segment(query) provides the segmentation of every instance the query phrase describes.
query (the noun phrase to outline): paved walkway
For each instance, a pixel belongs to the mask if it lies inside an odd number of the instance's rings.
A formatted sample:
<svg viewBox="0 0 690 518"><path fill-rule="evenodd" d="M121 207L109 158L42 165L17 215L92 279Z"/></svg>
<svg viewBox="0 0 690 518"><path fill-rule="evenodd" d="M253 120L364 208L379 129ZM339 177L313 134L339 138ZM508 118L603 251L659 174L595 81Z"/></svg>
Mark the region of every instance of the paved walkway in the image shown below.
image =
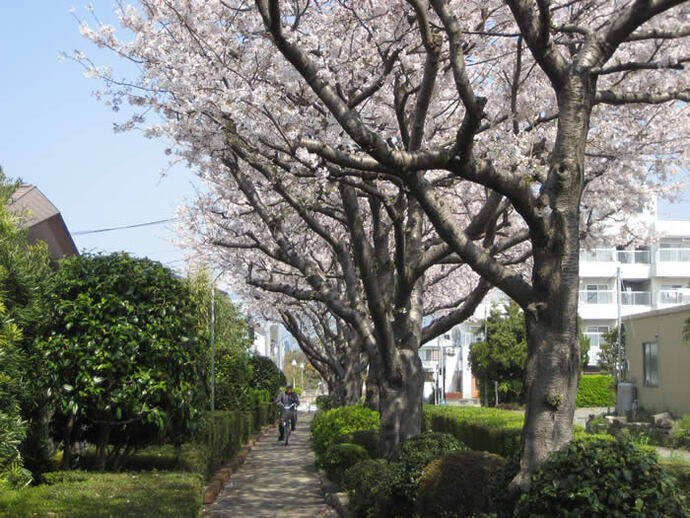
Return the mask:
<svg viewBox="0 0 690 518"><path fill-rule="evenodd" d="M337 518L336 512L325 503L319 478L315 465L315 458L310 446L310 425L313 414L300 413L296 431L292 433L287 447L281 442L277 442L277 427L270 431L258 440L240 470L232 476L219 495L215 503L205 507L205 514L213 517L246 518L272 518L276 516L287 518Z"/></svg>

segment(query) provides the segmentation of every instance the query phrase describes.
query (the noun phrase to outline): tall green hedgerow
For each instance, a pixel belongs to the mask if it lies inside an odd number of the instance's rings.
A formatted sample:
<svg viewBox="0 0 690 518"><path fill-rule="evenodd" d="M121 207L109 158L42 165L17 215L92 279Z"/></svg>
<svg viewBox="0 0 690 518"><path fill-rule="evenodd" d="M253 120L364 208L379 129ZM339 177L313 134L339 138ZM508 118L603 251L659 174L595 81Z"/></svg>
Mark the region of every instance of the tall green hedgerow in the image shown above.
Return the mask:
<svg viewBox="0 0 690 518"><path fill-rule="evenodd" d="M311 426L313 447L318 458L321 458L331 444L335 443L340 436L359 430L374 430L379 428L380 424L380 420L379 413L359 405L353 406L335 408L324 412L319 412L315 415Z"/></svg>
<svg viewBox="0 0 690 518"><path fill-rule="evenodd" d="M580 378L578 388L576 402L577 407L603 407L615 405L615 397L612 392L612 389L614 381L611 375L587 375Z"/></svg>

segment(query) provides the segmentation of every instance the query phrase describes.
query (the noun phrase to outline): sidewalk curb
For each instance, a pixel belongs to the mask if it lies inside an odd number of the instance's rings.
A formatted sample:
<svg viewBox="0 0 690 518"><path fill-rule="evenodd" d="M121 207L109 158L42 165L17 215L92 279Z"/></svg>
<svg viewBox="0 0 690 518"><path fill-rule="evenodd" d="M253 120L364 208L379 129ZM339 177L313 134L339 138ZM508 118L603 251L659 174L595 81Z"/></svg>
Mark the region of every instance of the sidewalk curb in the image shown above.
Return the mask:
<svg viewBox="0 0 690 518"><path fill-rule="evenodd" d="M246 460L249 453L253 448L257 440L275 426L275 424L269 424L251 437L247 444L243 446L240 450L230 462L219 469L208 482L203 491L203 503L204 509L202 515L203 518L209 518L213 515L207 511L206 507L214 503L222 489L230 479L232 475L238 471L240 467Z"/></svg>
<svg viewBox="0 0 690 518"><path fill-rule="evenodd" d="M324 470L317 468L317 470L321 484L322 493L327 504L337 512L340 518L352 518L352 515L349 509L349 499L347 493L343 492L339 492L337 487L333 482L328 479Z"/></svg>

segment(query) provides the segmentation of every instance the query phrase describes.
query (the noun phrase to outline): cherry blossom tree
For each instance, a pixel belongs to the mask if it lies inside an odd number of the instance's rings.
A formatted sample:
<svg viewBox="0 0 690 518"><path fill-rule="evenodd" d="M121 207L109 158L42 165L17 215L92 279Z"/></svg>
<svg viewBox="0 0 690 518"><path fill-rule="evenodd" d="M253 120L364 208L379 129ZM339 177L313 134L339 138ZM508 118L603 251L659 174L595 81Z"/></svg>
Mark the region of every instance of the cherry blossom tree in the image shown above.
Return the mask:
<svg viewBox="0 0 690 518"><path fill-rule="evenodd" d="M399 379L409 383L414 348L395 341L403 336L384 332L392 322L417 320L406 328L420 334L421 318L405 306L380 304L374 288L385 286L375 261L376 213L368 208L364 224L362 192L374 197L366 201L404 199L403 235L428 218L438 236L436 264L449 260L468 268L515 300L525 312L528 347L524 449L516 487L527 488L530 474L547 454L571 440L579 357L577 334L578 264L580 239L595 239L606 226L616 222L621 241L640 237L627 215L676 190L672 176L688 158L688 49L690 6L683 0L514 0L477 2L454 0L371 0L362 2L305 0L140 0L140 8L120 6L120 20L134 37L122 39L106 24L82 25L82 33L96 44L111 49L140 68L138 78L119 80L110 69L93 64L81 52L75 56L92 76L106 80L102 93L116 109L126 102L142 109L120 126L123 130L145 126L144 114L153 110L163 118L144 127L147 135L171 138L175 156L196 166L201 176L217 184L230 177L243 194L224 193L264 220L274 243L286 236L286 220L276 207L313 208L314 198L291 203L279 191L280 185L305 179L309 196L330 179L337 187L343 211L337 214L350 236L352 269L361 285L364 331L393 372L409 372ZM328 277L312 267L319 259L303 253L302 278L322 301L341 298ZM398 287L406 281L400 270L425 264L421 256L392 254ZM422 284L408 285L409 300L422 299ZM404 250L423 249L421 228ZM333 313L357 312L360 303L344 298L348 305ZM386 216L395 239L399 233L395 217ZM271 275L253 281L271 289ZM410 393L401 407L419 407ZM280 261L290 255L280 244ZM326 229L320 237L326 242L332 234Z"/></svg>
<svg viewBox="0 0 690 518"><path fill-rule="evenodd" d="M286 328L295 338L312 365L326 382L336 406L356 405L361 400L365 372L368 366L368 361L363 349L361 337L346 322L334 317L323 307L302 304L298 309L288 309L281 311L281 318ZM377 402L374 409L378 410Z"/></svg>
<svg viewBox="0 0 690 518"><path fill-rule="evenodd" d="M376 384L382 425L381 451L392 453L400 442L421 431L423 368L417 351L421 345L469 317L490 287L470 271L440 239L423 215L417 202L388 180L349 178L338 168L331 168L323 179L318 168L295 154L288 163L272 153L265 157L258 148L243 140L236 129L228 128L228 151L223 157L226 175L209 183L210 192L182 217L205 260L221 267L227 276L244 282L247 298L269 300L271 305L282 308L281 315L307 355L315 356L307 334L299 332L298 321L287 316L295 300L307 305L315 302L326 307L332 316L322 322L321 335L325 335L332 317L342 329L352 363L362 351L366 352L369 368L368 385ZM495 240L502 225L494 223L506 208L495 195L484 199L478 195L471 201L481 205L468 230L476 239ZM356 393L357 376L367 364L350 363L344 371L331 362L339 398L349 398ZM277 296L257 294L257 289Z"/></svg>

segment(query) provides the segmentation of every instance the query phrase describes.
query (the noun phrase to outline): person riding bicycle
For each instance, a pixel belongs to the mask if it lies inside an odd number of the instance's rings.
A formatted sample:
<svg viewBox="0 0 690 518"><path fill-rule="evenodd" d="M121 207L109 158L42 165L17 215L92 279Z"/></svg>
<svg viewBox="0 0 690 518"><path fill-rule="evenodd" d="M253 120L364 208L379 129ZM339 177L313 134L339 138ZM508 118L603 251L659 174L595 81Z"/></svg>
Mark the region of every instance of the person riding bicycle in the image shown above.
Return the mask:
<svg viewBox="0 0 690 518"><path fill-rule="evenodd" d="M286 419L290 419L291 429L293 432L296 426L297 418L297 408L299 405L299 399L296 393L294 393L292 385L287 385L284 392L283 392L277 397L275 401L278 406L281 407L281 416L279 422L279 441L282 441L284 437L284 432L282 423ZM285 408L291 405L293 405L289 410Z"/></svg>

